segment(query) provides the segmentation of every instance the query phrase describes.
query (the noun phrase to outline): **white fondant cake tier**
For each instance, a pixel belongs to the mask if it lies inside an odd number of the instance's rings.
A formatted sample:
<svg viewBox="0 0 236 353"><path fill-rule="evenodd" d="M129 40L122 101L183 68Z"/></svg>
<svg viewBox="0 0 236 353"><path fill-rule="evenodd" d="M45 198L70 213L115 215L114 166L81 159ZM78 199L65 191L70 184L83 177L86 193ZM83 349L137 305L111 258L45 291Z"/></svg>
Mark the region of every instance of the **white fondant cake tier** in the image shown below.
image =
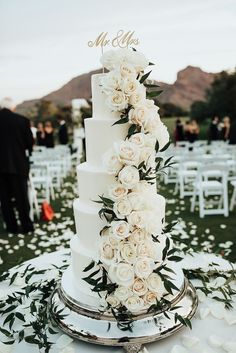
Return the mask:
<svg viewBox="0 0 236 353"><path fill-rule="evenodd" d="M92 76L92 93L93 113L93 119L115 121L119 119L119 113L117 112L112 112L108 107L106 103L106 95L102 92L101 79L105 74L96 74Z"/></svg>
<svg viewBox="0 0 236 353"><path fill-rule="evenodd" d="M92 249L97 249L97 242L100 237L100 231L106 224L106 222L100 218L98 214L100 207L96 205L92 206L82 202L80 199L76 199L73 204L76 229L76 232L79 236L81 242L85 248Z"/></svg>
<svg viewBox="0 0 236 353"><path fill-rule="evenodd" d="M86 144L86 158L87 162L91 163L98 166L102 166L102 158L104 154L110 149L111 149L115 141L124 140L127 134L128 128L128 124L124 124L116 125L112 126L113 121L109 120L97 120L94 118L85 119Z"/></svg>
<svg viewBox="0 0 236 353"><path fill-rule="evenodd" d="M114 176L109 174L102 168L95 167L89 163L83 163L77 167L78 185L79 193L79 197L82 202L87 202L92 205L96 205L95 200L99 200L98 195L106 195L108 185L109 185L115 182Z"/></svg>

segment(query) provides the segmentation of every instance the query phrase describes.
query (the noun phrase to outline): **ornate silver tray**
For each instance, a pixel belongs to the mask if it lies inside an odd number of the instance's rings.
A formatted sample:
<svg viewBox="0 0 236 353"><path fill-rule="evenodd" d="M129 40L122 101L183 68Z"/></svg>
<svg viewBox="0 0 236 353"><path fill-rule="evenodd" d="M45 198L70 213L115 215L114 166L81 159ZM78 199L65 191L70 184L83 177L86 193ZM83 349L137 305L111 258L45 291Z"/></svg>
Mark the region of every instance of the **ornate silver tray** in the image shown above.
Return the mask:
<svg viewBox="0 0 236 353"><path fill-rule="evenodd" d="M134 317L133 327L132 332L128 331L122 331L117 327L117 323L113 316L109 314L100 312L93 307L90 308L74 301L68 296L61 286L54 292L51 298L49 308L52 319L61 330L73 337L80 340L95 344L111 346L122 346L128 353L136 353L141 350L142 345L165 338L180 330L184 326L179 321L175 322L174 315L176 312L180 315L185 318L191 319L195 313L198 305L198 301L195 289L189 281L185 279L184 284L179 294L171 304L172 309L168 319L162 312L141 314ZM62 318L58 314L58 308L68 308L68 315Z"/></svg>

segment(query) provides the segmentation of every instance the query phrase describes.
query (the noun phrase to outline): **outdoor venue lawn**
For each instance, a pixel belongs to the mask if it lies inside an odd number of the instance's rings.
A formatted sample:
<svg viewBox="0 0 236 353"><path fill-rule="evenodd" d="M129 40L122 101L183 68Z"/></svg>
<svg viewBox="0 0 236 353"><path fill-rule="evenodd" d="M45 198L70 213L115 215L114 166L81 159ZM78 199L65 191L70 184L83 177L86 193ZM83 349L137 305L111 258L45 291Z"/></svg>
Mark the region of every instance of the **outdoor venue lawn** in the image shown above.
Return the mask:
<svg viewBox="0 0 236 353"><path fill-rule="evenodd" d="M77 195L76 179L74 175L67 178L63 184L63 188L60 192L56 192L56 201L51 202L55 212L55 219L51 222L40 221L35 223L35 230L33 234L24 235L20 234L17 235L7 234L3 231L2 223L0 219L0 272L8 269L24 261L48 252L58 250L64 247L69 247L69 241L75 230L72 205L74 199ZM158 181L159 193L166 197L167 202L166 209L166 221L169 222L175 220L179 221L174 231L175 235L180 238L190 246L199 249L201 246L205 251L221 253L226 258L236 263L236 245L235 241L236 231L236 216L235 218L236 209L232 212L228 218L221 216L207 216L200 220L198 212L190 213L190 208L189 199L180 200L178 195L173 194L174 188L174 184L164 185Z"/></svg>

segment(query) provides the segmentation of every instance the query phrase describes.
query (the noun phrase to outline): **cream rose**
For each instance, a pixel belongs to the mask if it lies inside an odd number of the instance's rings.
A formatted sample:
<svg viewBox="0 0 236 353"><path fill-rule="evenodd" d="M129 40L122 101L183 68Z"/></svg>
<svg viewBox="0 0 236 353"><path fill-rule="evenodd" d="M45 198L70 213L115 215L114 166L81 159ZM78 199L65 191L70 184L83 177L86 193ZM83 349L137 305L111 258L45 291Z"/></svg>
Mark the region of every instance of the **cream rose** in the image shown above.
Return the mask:
<svg viewBox="0 0 236 353"><path fill-rule="evenodd" d="M140 85L136 91L137 92L132 93L129 98L129 104L135 108L139 106L144 104L146 96L146 90L144 86L142 85Z"/></svg>
<svg viewBox="0 0 236 353"><path fill-rule="evenodd" d="M119 306L120 302L118 298L114 295L109 295L106 299L107 303L112 307L114 308L115 307Z"/></svg>
<svg viewBox="0 0 236 353"><path fill-rule="evenodd" d="M134 281L132 288L133 293L139 296L144 296L147 291L148 290L146 282L142 279L140 278L136 278Z"/></svg>
<svg viewBox="0 0 236 353"><path fill-rule="evenodd" d="M113 175L117 174L122 167L123 166L118 157L115 151L111 149L112 150L107 151L103 156L103 164L108 173Z"/></svg>
<svg viewBox="0 0 236 353"><path fill-rule="evenodd" d="M118 156L121 163L127 165L133 165L137 166L139 162L140 152L140 150L137 145L129 141L122 141L118 143L115 143L115 148Z"/></svg>
<svg viewBox="0 0 236 353"><path fill-rule="evenodd" d="M154 132L155 136L158 141L159 145L159 150L161 150L169 141L169 134L166 126L165 126L161 121L157 126Z"/></svg>
<svg viewBox="0 0 236 353"><path fill-rule="evenodd" d="M143 298L145 303L148 307L152 305L157 303L157 294L151 291L148 291L144 296Z"/></svg>
<svg viewBox="0 0 236 353"><path fill-rule="evenodd" d="M145 125L145 124L148 120L150 115L148 108L142 105L138 106L133 109L130 109L129 114L129 121L131 124L135 124L141 126L141 127Z"/></svg>
<svg viewBox="0 0 236 353"><path fill-rule="evenodd" d="M138 228L145 228L146 226L147 219L146 218L146 212L144 211L132 211L128 217L128 223L132 226Z"/></svg>
<svg viewBox="0 0 236 353"><path fill-rule="evenodd" d="M132 135L129 139L129 141L133 143L134 144L135 144L141 148L145 146L146 141L146 137L144 133L136 133ZM142 153L142 150L141 151Z"/></svg>
<svg viewBox="0 0 236 353"><path fill-rule="evenodd" d="M148 236L147 232L143 229L138 228L134 230L133 230L131 234L130 233L129 241L130 241L136 244L141 243L146 240Z"/></svg>
<svg viewBox="0 0 236 353"><path fill-rule="evenodd" d="M153 292L157 293L157 299L160 300L161 298L166 292L163 282L161 278L158 274L154 273L153 273L149 275L146 281L147 283L148 289Z"/></svg>
<svg viewBox="0 0 236 353"><path fill-rule="evenodd" d="M129 62L134 66L137 73L143 72L149 64L149 62L145 56L141 53L137 51L133 51L130 55Z"/></svg>
<svg viewBox="0 0 236 353"><path fill-rule="evenodd" d="M130 214L132 210L132 207L130 202L127 197L124 198L114 203L113 208L114 211L116 215L119 219L123 219L124 218Z"/></svg>
<svg viewBox="0 0 236 353"><path fill-rule="evenodd" d="M108 95L107 96L106 103L109 108L113 111L123 111L126 107L127 109L128 102L128 98L122 91L115 91L115 90Z"/></svg>
<svg viewBox="0 0 236 353"><path fill-rule="evenodd" d="M115 290L114 295L118 300L122 302L126 300L126 299L132 295L132 293L130 289L130 288L122 286L120 286Z"/></svg>
<svg viewBox="0 0 236 353"><path fill-rule="evenodd" d="M127 222L123 221L115 221L111 222L111 227L113 236L120 240L128 237L129 235L129 224Z"/></svg>
<svg viewBox="0 0 236 353"><path fill-rule="evenodd" d="M136 73L135 69L131 64L123 62L120 66L120 70L119 70L121 74L121 75L123 78L128 77L134 78L136 77Z"/></svg>
<svg viewBox="0 0 236 353"><path fill-rule="evenodd" d="M140 179L139 174L139 172L137 168L132 166L126 166L119 172L118 177L118 179L122 185L128 189L132 189L135 185L137 185Z"/></svg>
<svg viewBox="0 0 236 353"><path fill-rule="evenodd" d="M128 188L121 184L122 183L117 182L117 183L112 184L109 188L108 194L110 198L114 201L120 200L121 199L126 196L128 192Z"/></svg>
<svg viewBox="0 0 236 353"><path fill-rule="evenodd" d="M145 146L148 147L153 148L151 149L155 150L156 141L157 141L156 137L152 134L151 133L147 133L146 135L145 133Z"/></svg>
<svg viewBox="0 0 236 353"><path fill-rule="evenodd" d="M136 248L134 244L129 242L122 242L119 244L119 248L121 257L125 262L133 264L135 262L136 258Z"/></svg>
<svg viewBox="0 0 236 353"><path fill-rule="evenodd" d="M116 265L112 265L110 266L108 271L108 275L112 282L122 286L128 287L131 286L134 280L134 270L133 265L121 262Z"/></svg>
<svg viewBox="0 0 236 353"><path fill-rule="evenodd" d="M117 252L112 245L107 237L103 237L100 246L100 258L103 263L109 265L117 261Z"/></svg>
<svg viewBox="0 0 236 353"><path fill-rule="evenodd" d="M140 154L140 158L139 162L142 163L140 162L145 162L146 165L147 163L154 166L155 160L155 150L154 150L150 147L143 147Z"/></svg>
<svg viewBox="0 0 236 353"><path fill-rule="evenodd" d="M135 273L138 277L143 278L148 278L148 277L152 272L155 266L154 260L148 257L141 257L139 258L138 258L135 264Z"/></svg>
<svg viewBox="0 0 236 353"><path fill-rule="evenodd" d="M140 81L138 81L134 78L127 78L123 80L122 89L122 90L125 94L129 96L135 93L138 88L139 82Z"/></svg>
<svg viewBox="0 0 236 353"><path fill-rule="evenodd" d="M150 257L155 259L155 252L153 248L153 242L147 240L143 242L139 244L138 243L137 250L137 255L140 257Z"/></svg>
<svg viewBox="0 0 236 353"><path fill-rule="evenodd" d="M104 92L108 95L112 94L115 91L120 90L122 84L122 80L121 75L118 71L113 71L115 70L111 71L110 72L103 75L100 82L101 82L102 90Z"/></svg>
<svg viewBox="0 0 236 353"><path fill-rule="evenodd" d="M144 302L142 298L136 295L134 295L130 297L125 301L125 305L127 309L133 313L135 313L141 311L144 307Z"/></svg>

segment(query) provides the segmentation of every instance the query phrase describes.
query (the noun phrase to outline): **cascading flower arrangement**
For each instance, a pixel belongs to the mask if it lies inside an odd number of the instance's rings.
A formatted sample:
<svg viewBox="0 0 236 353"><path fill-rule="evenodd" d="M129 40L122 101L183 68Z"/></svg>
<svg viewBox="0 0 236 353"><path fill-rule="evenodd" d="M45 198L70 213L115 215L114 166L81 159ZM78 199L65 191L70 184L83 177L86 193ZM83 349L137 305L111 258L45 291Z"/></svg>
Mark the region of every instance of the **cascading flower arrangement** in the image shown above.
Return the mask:
<svg viewBox="0 0 236 353"><path fill-rule="evenodd" d="M118 312L127 311L134 314L157 305L164 296L177 289L166 272L173 271L167 267L166 261L179 261L179 257L173 255L174 251L171 247L171 239L164 231L164 216L159 199L156 194L156 174L160 168L161 158L156 156L157 152L165 150L169 144L169 135L166 127L162 122L158 113L159 109L151 98L159 95L161 91L155 91L156 85L146 83L150 73L144 74L144 70L151 65L142 53L128 49L106 51L101 60L103 65L109 72L102 76L101 81L102 90L106 96L106 103L111 110L119 113L121 118L112 125L121 124L127 124L127 136L125 141L115 141L110 150L106 152L103 158L104 165L108 173L114 175L114 184L108 186L106 194L99 196L102 207L99 212L100 217L104 217L108 224L100 231L101 238L98 263L93 262L83 271L87 272L97 265L98 269L88 276L84 278L105 301L106 305L115 313L115 308ZM170 160L163 167L170 166Z"/></svg>

